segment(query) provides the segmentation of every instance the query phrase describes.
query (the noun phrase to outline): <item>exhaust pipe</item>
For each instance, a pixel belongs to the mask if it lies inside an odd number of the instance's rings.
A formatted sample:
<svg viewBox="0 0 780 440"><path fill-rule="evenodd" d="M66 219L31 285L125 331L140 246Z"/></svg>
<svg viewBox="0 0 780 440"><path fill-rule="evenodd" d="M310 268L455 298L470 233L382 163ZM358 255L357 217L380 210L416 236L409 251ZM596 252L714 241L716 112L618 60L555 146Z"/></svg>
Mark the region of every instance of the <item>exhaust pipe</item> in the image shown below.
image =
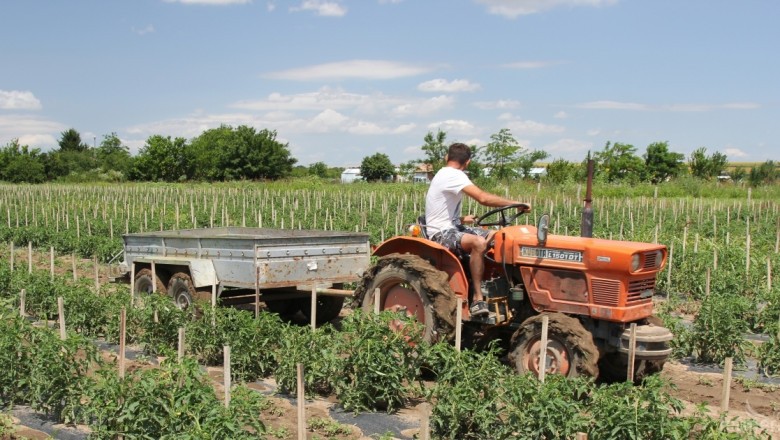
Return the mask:
<svg viewBox="0 0 780 440"><path fill-rule="evenodd" d="M581 237L592 237L593 229L593 219L592 196L592 183L594 171L594 161L590 157L590 153L588 154L587 171L587 183L584 207L582 214L581 227Z"/></svg>

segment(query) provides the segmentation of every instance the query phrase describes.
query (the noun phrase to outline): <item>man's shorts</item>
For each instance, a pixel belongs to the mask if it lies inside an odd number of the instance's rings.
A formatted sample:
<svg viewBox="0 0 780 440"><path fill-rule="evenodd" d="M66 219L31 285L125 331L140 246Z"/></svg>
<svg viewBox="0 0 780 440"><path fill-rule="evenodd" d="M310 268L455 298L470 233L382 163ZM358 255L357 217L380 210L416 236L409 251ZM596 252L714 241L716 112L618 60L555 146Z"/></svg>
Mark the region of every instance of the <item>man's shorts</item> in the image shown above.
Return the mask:
<svg viewBox="0 0 780 440"><path fill-rule="evenodd" d="M456 228L446 229L431 236L431 240L438 243L452 251L456 256L461 257L469 254L462 248L461 241L462 237L466 234L477 235L487 239L490 232L489 230L481 228L476 228L463 225L457 225Z"/></svg>

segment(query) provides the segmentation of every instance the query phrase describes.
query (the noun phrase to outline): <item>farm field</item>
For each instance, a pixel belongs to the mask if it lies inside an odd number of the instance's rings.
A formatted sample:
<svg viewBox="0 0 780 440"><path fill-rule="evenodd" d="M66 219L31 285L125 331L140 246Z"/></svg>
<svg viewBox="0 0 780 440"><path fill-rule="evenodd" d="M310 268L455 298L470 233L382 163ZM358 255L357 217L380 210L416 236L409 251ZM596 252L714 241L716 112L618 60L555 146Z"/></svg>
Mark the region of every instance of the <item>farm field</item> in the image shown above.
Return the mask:
<svg viewBox="0 0 780 440"><path fill-rule="evenodd" d="M545 398L558 405L569 403L572 411L584 409L561 396L574 396L571 386L585 387L590 398L585 409L594 416L618 411L601 401L614 393L654 405L652 413L675 412L703 438L719 438L715 432L757 432L740 422L752 421L767 430L761 437L780 436L780 392L773 377L780 373L780 282L778 276L780 233L778 188L745 189L736 186L692 185L595 188L594 237L664 243L671 249L670 262L658 278L657 313L675 333L675 362L668 363L661 375L664 381L630 388L550 381ZM119 307L130 305L126 286L106 283L113 257L121 250L121 233L199 227L234 226L341 230L369 232L373 244L405 231L406 225L422 211L425 185L337 185L305 180L283 183L218 185L71 185L3 186L0 198L0 278L5 309L18 311L20 288L27 288L26 312L41 322L57 317L57 297L63 295L72 339L116 341ZM433 377L421 376L418 361L380 365L397 375L385 388L367 391L371 383L326 380L336 364L310 367L313 398L320 402L337 403L353 411L388 410L420 419L419 403L436 402L431 417L435 438L457 438L453 420L472 418L476 428L493 427L499 407L503 416L534 430L529 414L542 414L544 401L536 397L537 411L513 412L534 397L521 391L512 401L494 379L465 377L453 366L478 365L488 373L506 375L499 356L458 355L432 348L428 362L441 367ZM360 337L366 333L385 339L381 319L351 320L349 311L343 312L339 333L309 332L265 318L255 322L252 315L228 308L215 312L214 322L267 332L284 327L285 337L265 338L266 345L282 339L296 341L283 349L287 356L259 360L245 353L278 353L279 347L265 346L257 338L233 339L234 378L252 388L271 380L282 390L292 390L289 359L313 362L302 347L325 344L320 333L345 344L366 344L363 353L371 353L373 339ZM149 359L134 364L133 376L140 384L149 379L143 372L171 368L169 375L185 374L173 367L149 367L158 355L175 356L176 330L183 325L194 336L187 347L193 361L208 367L217 391L209 402L219 402L221 346L228 338L202 325L209 317L193 322L184 314L154 301L128 312L130 341ZM541 213L551 214L551 233L578 235L583 189L577 186L547 188L532 183L491 189L531 203L534 211L520 221L534 224ZM734 359L735 371L729 416L722 421L717 417L721 394L719 368L728 357ZM295 438L295 413L292 407L280 413L266 415L267 438ZM491 406L467 408L447 399L457 396L465 401L474 390L495 396ZM57 407L58 400L43 392L44 403L37 408L44 412L72 412L73 419L85 416L72 408ZM617 426L574 420L565 429L581 428L596 437L599 432ZM45 338L15 321L4 309L3 320L25 337ZM239 392L236 406L258 412L270 411ZM652 424L680 430L671 420L647 418L641 430ZM505 382L520 391L532 386L509 374ZM382 362L368 356L351 361L354 368ZM99 262L100 293L95 296L94 261ZM94 353L112 366L115 361L106 350ZM333 438L359 438L360 432L334 434ZM398 357L411 356L402 345L393 346ZM696 412L699 403L710 406L707 417ZM83 372L110 370L89 363ZM74 254L79 281L71 280ZM90 373L91 381L115 379ZM52 249L55 278L50 279ZM190 393L206 396L209 392L199 389ZM75 346L75 352L86 353L85 346ZM9 390L0 388L4 404ZM90 414L94 422L107 414ZM471 204L463 210L479 213ZM405 387L412 382L419 386L413 390Z"/></svg>

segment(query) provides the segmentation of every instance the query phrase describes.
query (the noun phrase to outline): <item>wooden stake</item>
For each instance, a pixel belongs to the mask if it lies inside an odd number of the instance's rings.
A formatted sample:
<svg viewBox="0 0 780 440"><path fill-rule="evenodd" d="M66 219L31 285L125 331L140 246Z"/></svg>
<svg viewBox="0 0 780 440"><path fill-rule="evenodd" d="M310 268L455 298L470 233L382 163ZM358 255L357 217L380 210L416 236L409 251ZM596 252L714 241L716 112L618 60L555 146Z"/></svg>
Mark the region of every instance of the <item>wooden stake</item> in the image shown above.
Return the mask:
<svg viewBox="0 0 780 440"><path fill-rule="evenodd" d="M13 273L14 269L15 255L14 243L12 241L10 244L10 269Z"/></svg>
<svg viewBox="0 0 780 440"><path fill-rule="evenodd" d="M135 306L135 299L136 295L135 288L135 264L134 262L131 266L130 277L130 302L131 306Z"/></svg>
<svg viewBox="0 0 780 440"><path fill-rule="evenodd" d="M226 408L230 407L231 395L231 350L230 346L223 346L224 364L224 383L225 401L224 403Z"/></svg>
<svg viewBox="0 0 780 440"><path fill-rule="evenodd" d="M93 260L94 264L93 263L94 271L95 292L97 293L101 292L100 291L99 268L98 259L96 255L95 255Z"/></svg>
<svg viewBox="0 0 780 440"><path fill-rule="evenodd" d="M579 432L576 434L575 440L588 440L588 436L587 433Z"/></svg>
<svg viewBox="0 0 780 440"><path fill-rule="evenodd" d="M419 440L430 440L430 427L431 405L426 402L420 405L422 415L420 425Z"/></svg>
<svg viewBox="0 0 780 440"><path fill-rule="evenodd" d="M767 257L767 291L771 293L772 287L772 282L771 265L771 261L769 257Z"/></svg>
<svg viewBox="0 0 780 440"><path fill-rule="evenodd" d="M255 288L254 299L255 315L255 319L259 319L259 304L260 300L259 279L259 266L257 263L257 251L255 251L254 256L256 273L255 274Z"/></svg>
<svg viewBox="0 0 780 440"><path fill-rule="evenodd" d="M306 431L305 408L304 378L304 372L302 363L297 363L297 404L298 438L300 440L306 440Z"/></svg>
<svg viewBox="0 0 780 440"><path fill-rule="evenodd" d="M310 317L311 321L310 323L312 330L316 330L316 324L317 302L317 289L315 284L312 287L311 297L310 312Z"/></svg>
<svg viewBox="0 0 780 440"><path fill-rule="evenodd" d="M55 258L54 253L54 247L50 245L50 279L52 279L53 281L54 275L54 262Z"/></svg>
<svg viewBox="0 0 780 440"><path fill-rule="evenodd" d="M151 262L152 280L152 294L156 293L157 289L156 265L154 261Z"/></svg>
<svg viewBox="0 0 780 440"><path fill-rule="evenodd" d="M215 271L212 286L212 294L211 298L212 314L211 318L212 322L212 327L216 326L216 313L215 313L217 301L217 277Z"/></svg>
<svg viewBox="0 0 780 440"><path fill-rule="evenodd" d="M627 382L633 382L634 378L635 357L636 347L636 323L630 323L630 329L629 350L628 357Z"/></svg>
<svg viewBox="0 0 780 440"><path fill-rule="evenodd" d="M26 315L26 289L21 289L20 296L20 316L25 317Z"/></svg>
<svg viewBox="0 0 780 440"><path fill-rule="evenodd" d="M723 376L723 387L722 392L721 411L725 412L729 410L730 390L731 382L732 378L733 358L729 357L725 359L725 364Z"/></svg>
<svg viewBox="0 0 780 440"><path fill-rule="evenodd" d="M374 293L374 313L379 315L380 311L381 293L379 288L375 288Z"/></svg>
<svg viewBox="0 0 780 440"><path fill-rule="evenodd" d="M28 273L32 274L32 243L30 242L28 242Z"/></svg>
<svg viewBox="0 0 780 440"><path fill-rule="evenodd" d="M711 283L711 273L710 268L707 268L706 272L705 287L705 296L709 296L710 295Z"/></svg>
<svg viewBox="0 0 780 440"><path fill-rule="evenodd" d="M543 315L542 322L542 331L541 336L540 351L538 373L538 378L541 383L544 383L545 379L546 371L546 359L547 355L546 351L547 347L548 337L549 315Z"/></svg>
<svg viewBox="0 0 780 440"><path fill-rule="evenodd" d="M118 365L120 379L124 379L125 375L125 353L126 331L126 310L123 306L120 313L120 328L119 330L120 334Z"/></svg>
<svg viewBox="0 0 780 440"><path fill-rule="evenodd" d="M76 254L72 252L72 257L71 259L72 263L72 267L73 281L76 282L78 281L77 269L76 258Z"/></svg>
<svg viewBox="0 0 780 440"><path fill-rule="evenodd" d="M63 297L58 297L57 301L58 303L58 313L59 331L61 340L65 340L67 336L66 335L65 321L64 306L64 301Z"/></svg>
<svg viewBox="0 0 780 440"><path fill-rule="evenodd" d="M180 364L185 354L185 327L178 327L178 336L177 355L177 359Z"/></svg>
<svg viewBox="0 0 780 440"><path fill-rule="evenodd" d="M455 347L458 352L462 351L461 350L462 329L463 307L463 302L464 302L462 298L457 298L456 306L456 310Z"/></svg>

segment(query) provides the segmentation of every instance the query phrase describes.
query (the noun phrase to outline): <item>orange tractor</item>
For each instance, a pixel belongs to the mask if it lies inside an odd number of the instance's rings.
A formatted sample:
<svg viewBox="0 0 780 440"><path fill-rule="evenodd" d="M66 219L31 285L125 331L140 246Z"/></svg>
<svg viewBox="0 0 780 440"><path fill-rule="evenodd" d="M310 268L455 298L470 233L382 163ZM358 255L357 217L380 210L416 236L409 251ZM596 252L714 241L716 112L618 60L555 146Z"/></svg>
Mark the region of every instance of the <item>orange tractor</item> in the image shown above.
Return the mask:
<svg viewBox="0 0 780 440"><path fill-rule="evenodd" d="M405 312L424 324L424 338L429 341L453 341L458 307L462 308L464 344L478 347L500 337L508 346L509 360L519 372L539 373L543 315L549 317L545 372L569 377L584 375L610 380L624 380L627 376L630 333L630 324L636 323L634 380L659 371L671 352L669 345L672 335L652 314L657 273L665 266L668 251L664 245L548 234L549 215L542 215L537 226L513 224L528 205L512 205L491 210L476 220L476 226L499 227L486 253L482 289L492 314L484 317L470 317L468 306L471 293L468 256L459 258L446 248L426 238L423 218L411 227L412 235L390 238L376 248L374 255L380 257L365 273L355 292L357 305L368 311L373 310L378 292L380 309ZM583 218L583 231L588 229L587 213L590 203L589 191Z"/></svg>

